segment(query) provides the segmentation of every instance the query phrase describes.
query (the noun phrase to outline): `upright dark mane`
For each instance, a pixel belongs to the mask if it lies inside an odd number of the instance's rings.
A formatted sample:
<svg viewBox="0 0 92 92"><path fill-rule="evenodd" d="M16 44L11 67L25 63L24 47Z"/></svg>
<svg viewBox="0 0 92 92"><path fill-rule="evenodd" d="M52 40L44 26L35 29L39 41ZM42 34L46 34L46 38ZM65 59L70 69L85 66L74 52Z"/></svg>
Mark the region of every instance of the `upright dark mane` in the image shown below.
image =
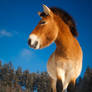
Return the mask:
<svg viewBox="0 0 92 92"><path fill-rule="evenodd" d="M77 37L78 35L78 34L75 23L73 19L68 13L61 9L54 7L49 8L51 9L53 13L61 17L61 20L62 18L64 22L68 25L70 29L72 34L73 34L73 36ZM40 16L42 16L46 17L45 13L43 11Z"/></svg>
<svg viewBox="0 0 92 92"><path fill-rule="evenodd" d="M73 19L68 13L61 9L55 7L51 7L53 8L50 8L54 14L55 14L61 17L65 23L69 26L70 29L72 34L73 34L73 36L77 37L78 35L78 34L75 23Z"/></svg>

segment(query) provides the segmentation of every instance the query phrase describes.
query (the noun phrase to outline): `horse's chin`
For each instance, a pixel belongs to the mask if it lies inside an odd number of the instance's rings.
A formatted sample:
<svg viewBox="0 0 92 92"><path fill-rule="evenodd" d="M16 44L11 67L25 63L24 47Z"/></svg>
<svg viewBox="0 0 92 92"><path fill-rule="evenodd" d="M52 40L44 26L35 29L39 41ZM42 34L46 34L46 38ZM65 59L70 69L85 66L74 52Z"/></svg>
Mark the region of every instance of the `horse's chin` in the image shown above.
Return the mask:
<svg viewBox="0 0 92 92"><path fill-rule="evenodd" d="M43 49L48 47L53 43L45 45L40 45L40 48L38 49Z"/></svg>

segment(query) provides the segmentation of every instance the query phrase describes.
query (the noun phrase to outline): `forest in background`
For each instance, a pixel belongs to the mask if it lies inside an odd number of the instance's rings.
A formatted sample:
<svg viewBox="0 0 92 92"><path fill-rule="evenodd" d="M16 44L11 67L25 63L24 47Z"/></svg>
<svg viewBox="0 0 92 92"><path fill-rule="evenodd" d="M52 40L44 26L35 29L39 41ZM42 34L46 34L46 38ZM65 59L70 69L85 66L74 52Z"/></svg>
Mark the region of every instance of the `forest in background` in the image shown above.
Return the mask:
<svg viewBox="0 0 92 92"><path fill-rule="evenodd" d="M17 70L15 70L11 62L7 64L3 64L3 66L1 60L0 63L0 92L51 92L51 88L50 79L47 72L43 72L39 73L41 72L34 73L30 73L29 70L22 71L22 68L20 67L17 68ZM83 78L79 77L76 83L76 87L74 91L75 92L92 92L92 69L88 67L86 70Z"/></svg>

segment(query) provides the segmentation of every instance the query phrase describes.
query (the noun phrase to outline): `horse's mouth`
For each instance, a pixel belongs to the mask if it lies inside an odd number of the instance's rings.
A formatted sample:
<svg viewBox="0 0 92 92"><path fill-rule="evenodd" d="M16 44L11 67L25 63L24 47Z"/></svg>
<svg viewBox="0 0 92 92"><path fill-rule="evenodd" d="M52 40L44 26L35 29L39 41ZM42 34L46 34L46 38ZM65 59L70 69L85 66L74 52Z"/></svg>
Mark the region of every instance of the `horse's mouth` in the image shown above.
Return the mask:
<svg viewBox="0 0 92 92"><path fill-rule="evenodd" d="M37 40L36 42L35 40L34 44L31 44L31 40L29 38L28 43L29 47L35 49L39 49L40 47L40 46Z"/></svg>
<svg viewBox="0 0 92 92"><path fill-rule="evenodd" d="M35 49L39 49L39 47L31 45L29 45L29 47Z"/></svg>

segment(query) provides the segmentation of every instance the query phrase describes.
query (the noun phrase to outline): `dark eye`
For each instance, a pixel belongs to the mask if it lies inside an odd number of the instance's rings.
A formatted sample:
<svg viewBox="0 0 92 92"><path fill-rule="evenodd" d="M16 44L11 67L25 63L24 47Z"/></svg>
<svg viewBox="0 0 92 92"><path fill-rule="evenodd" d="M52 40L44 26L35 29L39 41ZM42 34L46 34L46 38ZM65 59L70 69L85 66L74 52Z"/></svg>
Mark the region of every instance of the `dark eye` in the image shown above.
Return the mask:
<svg viewBox="0 0 92 92"><path fill-rule="evenodd" d="M45 21L41 21L40 24L45 24L46 22Z"/></svg>

